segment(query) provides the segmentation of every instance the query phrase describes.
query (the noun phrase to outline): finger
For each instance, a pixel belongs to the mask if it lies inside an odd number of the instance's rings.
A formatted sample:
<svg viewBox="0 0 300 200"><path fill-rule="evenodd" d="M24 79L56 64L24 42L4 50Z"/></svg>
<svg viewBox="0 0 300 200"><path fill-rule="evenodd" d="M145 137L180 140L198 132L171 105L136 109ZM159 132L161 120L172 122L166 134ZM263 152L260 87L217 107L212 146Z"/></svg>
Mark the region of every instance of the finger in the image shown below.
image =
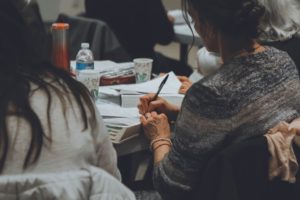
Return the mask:
<svg viewBox="0 0 300 200"><path fill-rule="evenodd" d="M145 98L141 98L143 99L140 99L141 109L143 114L147 112L148 108L149 101Z"/></svg>
<svg viewBox="0 0 300 200"><path fill-rule="evenodd" d="M164 103L163 100L159 99L158 100L150 102L148 109L149 112L154 111L160 110L158 109L162 107Z"/></svg>
<svg viewBox="0 0 300 200"><path fill-rule="evenodd" d="M148 100L152 100L155 95L154 93L149 93L144 96L144 97L148 99Z"/></svg>
<svg viewBox="0 0 300 200"><path fill-rule="evenodd" d="M146 127L148 124L148 122L145 116L141 116L140 119L140 120L142 127Z"/></svg>
<svg viewBox="0 0 300 200"><path fill-rule="evenodd" d="M141 125L145 125L145 124L147 121L145 117L146 116L141 115L143 116L140 116L140 122L143 124Z"/></svg>
<svg viewBox="0 0 300 200"><path fill-rule="evenodd" d="M168 119L168 117L163 113L158 115L161 119Z"/></svg>
<svg viewBox="0 0 300 200"><path fill-rule="evenodd" d="M176 77L180 80L179 81L183 82L188 80L189 79L185 76L178 76Z"/></svg>
<svg viewBox="0 0 300 200"><path fill-rule="evenodd" d="M183 84L185 87L189 87L193 84L190 82L183 82Z"/></svg>
<svg viewBox="0 0 300 200"><path fill-rule="evenodd" d="M186 93L185 89L181 88L179 90L179 94L185 94Z"/></svg>
<svg viewBox="0 0 300 200"><path fill-rule="evenodd" d="M152 120L152 117L151 112L150 114L149 112L145 114L145 117L148 122L151 118Z"/></svg>
<svg viewBox="0 0 300 200"><path fill-rule="evenodd" d="M143 114L142 104L140 102L137 106L138 109L140 114Z"/></svg>
<svg viewBox="0 0 300 200"><path fill-rule="evenodd" d="M154 118L156 118L158 116L157 112L153 112L155 111L151 112L151 116Z"/></svg>
<svg viewBox="0 0 300 200"><path fill-rule="evenodd" d="M187 82L183 82L182 85L186 87L187 86L190 84Z"/></svg>
<svg viewBox="0 0 300 200"><path fill-rule="evenodd" d="M147 103L147 104L151 101L152 97L152 94L149 94L145 95L141 97L140 98L140 102Z"/></svg>

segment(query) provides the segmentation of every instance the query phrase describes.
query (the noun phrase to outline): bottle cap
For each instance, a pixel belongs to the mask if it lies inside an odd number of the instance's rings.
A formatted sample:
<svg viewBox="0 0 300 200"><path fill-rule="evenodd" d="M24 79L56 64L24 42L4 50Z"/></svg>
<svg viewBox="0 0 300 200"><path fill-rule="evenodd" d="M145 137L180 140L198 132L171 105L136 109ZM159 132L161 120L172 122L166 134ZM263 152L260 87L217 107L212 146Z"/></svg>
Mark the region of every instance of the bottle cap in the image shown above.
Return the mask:
<svg viewBox="0 0 300 200"><path fill-rule="evenodd" d="M52 26L52 30L62 30L69 29L69 24L65 23L53 23Z"/></svg>
<svg viewBox="0 0 300 200"><path fill-rule="evenodd" d="M89 48L89 43L81 43L81 48L85 48L85 49Z"/></svg>

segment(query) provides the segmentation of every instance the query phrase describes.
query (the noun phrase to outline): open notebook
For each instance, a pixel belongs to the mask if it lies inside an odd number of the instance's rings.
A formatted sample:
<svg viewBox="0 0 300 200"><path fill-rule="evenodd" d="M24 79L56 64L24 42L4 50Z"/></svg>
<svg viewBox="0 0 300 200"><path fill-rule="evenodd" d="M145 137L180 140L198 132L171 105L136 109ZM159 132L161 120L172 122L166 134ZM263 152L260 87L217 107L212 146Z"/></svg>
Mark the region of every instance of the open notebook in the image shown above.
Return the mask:
<svg viewBox="0 0 300 200"><path fill-rule="evenodd" d="M121 143L127 140L137 136L139 135L141 131L141 127L139 119L135 118L129 119L131 118L110 118L112 119L107 118L109 119L104 119L104 125L105 123L107 129L110 136L111 141L116 144Z"/></svg>
<svg viewBox="0 0 300 200"><path fill-rule="evenodd" d="M141 133L141 129L139 117L138 109L134 107L132 108L124 108L119 106L115 104L108 104L100 103L102 104L97 104L97 107L103 118L104 122L105 125L108 131L111 141L116 144L121 143L129 139L139 135Z"/></svg>

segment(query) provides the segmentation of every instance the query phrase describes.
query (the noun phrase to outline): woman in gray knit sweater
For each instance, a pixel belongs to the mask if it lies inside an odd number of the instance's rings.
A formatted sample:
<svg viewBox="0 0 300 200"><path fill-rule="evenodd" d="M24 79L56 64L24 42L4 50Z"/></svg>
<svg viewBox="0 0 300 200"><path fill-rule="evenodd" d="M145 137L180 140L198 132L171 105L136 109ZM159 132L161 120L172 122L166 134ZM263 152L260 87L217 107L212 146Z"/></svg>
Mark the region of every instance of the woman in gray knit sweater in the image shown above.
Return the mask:
<svg viewBox="0 0 300 200"><path fill-rule="evenodd" d="M210 51L220 54L224 63L218 71L196 83L189 89L180 109L160 98L154 101L152 93L141 98L139 106L139 110L143 115L141 119L146 137L151 141L151 148L154 154L154 185L164 199L181 199L187 193L192 190L208 159L221 149L227 146L253 136L265 134L268 130L281 120L288 121L300 116L300 85L298 73L295 64L287 54L272 47L262 46L256 42L258 22L264 11L262 7L254 0L183 0L184 9L188 10L195 22L195 28L200 35L206 48ZM169 125L170 120L176 120L175 133L171 136Z"/></svg>

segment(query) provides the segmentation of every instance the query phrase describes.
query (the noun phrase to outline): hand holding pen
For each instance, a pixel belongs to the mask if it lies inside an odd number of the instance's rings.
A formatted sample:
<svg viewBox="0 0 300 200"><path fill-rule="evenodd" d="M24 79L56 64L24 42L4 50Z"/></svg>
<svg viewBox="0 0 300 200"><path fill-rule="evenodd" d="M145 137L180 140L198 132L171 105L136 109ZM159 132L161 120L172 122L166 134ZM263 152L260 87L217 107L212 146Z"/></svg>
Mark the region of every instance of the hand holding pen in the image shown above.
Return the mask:
<svg viewBox="0 0 300 200"><path fill-rule="evenodd" d="M172 144L169 138L170 138L171 133L168 118L165 113L162 112L162 110L158 113L153 110L162 109L166 109L165 108L166 103L168 103L161 98L159 98L159 95L168 78L169 75L166 75L166 76L161 83L158 88L157 92L153 95L154 94L150 95L141 98L141 104L139 104L139 108L143 115L140 116L141 126L142 124L144 134L151 142L150 148L154 151L154 150L158 148L153 145L152 145L156 139L160 138L164 138L165 141L162 142L170 141L169 143L165 144L160 144L159 148L163 145L168 145L167 148L170 148ZM159 143L159 141L155 142Z"/></svg>
<svg viewBox="0 0 300 200"><path fill-rule="evenodd" d="M167 81L169 76L169 75L168 73L160 84L158 90L154 96L152 100L153 101L155 101L160 93L163 87Z"/></svg>
<svg viewBox="0 0 300 200"><path fill-rule="evenodd" d="M169 119L175 119L179 110L179 107L170 103L164 99L160 97L159 96L164 84L166 83L168 74L162 82L159 87L157 92L155 94L153 93L145 95L140 98L140 102L138 105L138 107L140 114L145 115L145 114L150 112L155 111L158 113L163 113L167 115Z"/></svg>

